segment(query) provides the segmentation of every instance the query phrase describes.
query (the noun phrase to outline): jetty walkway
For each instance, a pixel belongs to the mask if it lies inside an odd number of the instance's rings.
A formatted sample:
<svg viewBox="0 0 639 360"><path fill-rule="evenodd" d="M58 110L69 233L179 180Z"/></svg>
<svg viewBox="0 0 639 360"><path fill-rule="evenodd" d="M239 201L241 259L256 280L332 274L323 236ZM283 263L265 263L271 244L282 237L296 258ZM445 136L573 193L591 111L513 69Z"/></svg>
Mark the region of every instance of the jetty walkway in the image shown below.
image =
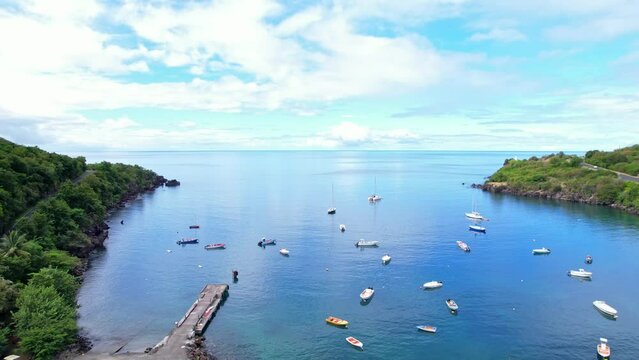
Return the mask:
<svg viewBox="0 0 639 360"><path fill-rule="evenodd" d="M175 328L163 339L147 353L137 353L89 354L78 355L75 359L98 360L126 359L131 360L185 360L189 359L189 354L196 349L195 338L202 335L210 321L214 316L227 295L229 286L225 284L208 284L203 288L198 297L185 314L177 323Z"/></svg>

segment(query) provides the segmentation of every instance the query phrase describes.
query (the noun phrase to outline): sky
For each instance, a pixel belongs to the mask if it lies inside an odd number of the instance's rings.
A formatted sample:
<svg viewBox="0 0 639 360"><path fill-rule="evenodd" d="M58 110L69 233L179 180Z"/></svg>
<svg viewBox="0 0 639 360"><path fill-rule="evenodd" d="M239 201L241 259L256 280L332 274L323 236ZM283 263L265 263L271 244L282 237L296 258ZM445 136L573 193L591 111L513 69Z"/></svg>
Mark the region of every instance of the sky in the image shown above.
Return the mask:
<svg viewBox="0 0 639 360"><path fill-rule="evenodd" d="M0 138L57 151L108 150L295 150L302 149L325 150L528 150L537 151L613 149L639 142L639 1L613 0L558 1L554 0L341 0L313 1L235 0L194 1L0 0Z"/></svg>

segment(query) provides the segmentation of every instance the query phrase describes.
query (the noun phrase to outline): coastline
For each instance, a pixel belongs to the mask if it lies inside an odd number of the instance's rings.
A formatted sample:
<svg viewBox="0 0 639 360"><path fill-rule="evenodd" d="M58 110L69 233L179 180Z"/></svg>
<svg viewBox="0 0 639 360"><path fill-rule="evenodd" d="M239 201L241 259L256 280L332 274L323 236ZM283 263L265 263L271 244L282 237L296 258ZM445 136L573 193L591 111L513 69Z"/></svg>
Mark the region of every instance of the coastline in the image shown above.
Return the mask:
<svg viewBox="0 0 639 360"><path fill-rule="evenodd" d="M478 189L496 194L505 194L524 197L537 198L552 200L557 200L580 203L592 205L603 206L621 210L634 215L639 215L639 209L637 209L614 203L610 203L601 201L594 196L589 196L587 197L578 193L569 193L561 191L557 192L553 192L545 190L520 190L509 186L507 182L487 182L483 184L472 183L470 188Z"/></svg>

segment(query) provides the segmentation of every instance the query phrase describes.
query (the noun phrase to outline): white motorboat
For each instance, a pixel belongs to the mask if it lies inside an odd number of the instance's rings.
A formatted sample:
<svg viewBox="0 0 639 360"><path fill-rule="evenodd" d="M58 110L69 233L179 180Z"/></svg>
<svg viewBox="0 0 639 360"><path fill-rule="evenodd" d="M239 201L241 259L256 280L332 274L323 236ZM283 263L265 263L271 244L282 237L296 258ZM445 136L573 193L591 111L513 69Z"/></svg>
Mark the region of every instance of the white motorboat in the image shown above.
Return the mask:
<svg viewBox="0 0 639 360"><path fill-rule="evenodd" d="M347 337L346 340L348 343L355 347L361 349L359 350L363 350L363 343L357 339L353 337Z"/></svg>
<svg viewBox="0 0 639 360"><path fill-rule="evenodd" d="M427 325L423 326L417 326L417 329L421 331L432 333L436 333L437 329L438 328L434 326L430 326Z"/></svg>
<svg viewBox="0 0 639 360"><path fill-rule="evenodd" d="M597 300L593 302L593 306L602 313L611 317L616 318L618 317L618 313L616 309L609 305L604 301L598 300Z"/></svg>
<svg viewBox="0 0 639 360"><path fill-rule="evenodd" d="M369 301L372 297L374 295L374 291L373 287L368 287L361 292L360 297L362 300L363 301Z"/></svg>
<svg viewBox="0 0 639 360"><path fill-rule="evenodd" d="M285 256L289 256L289 250L285 248L283 248L279 250L279 252L280 254Z"/></svg>
<svg viewBox="0 0 639 360"><path fill-rule="evenodd" d="M383 264L388 264L391 260L391 256L387 254L385 254L381 259Z"/></svg>
<svg viewBox="0 0 639 360"><path fill-rule="evenodd" d="M345 224L340 224L339 226L339 230L342 232L345 232L346 231L346 227Z"/></svg>
<svg viewBox="0 0 639 360"><path fill-rule="evenodd" d="M471 231L484 233L486 232L486 228L478 225L469 225L469 230Z"/></svg>
<svg viewBox="0 0 639 360"><path fill-rule="evenodd" d="M429 289L430 290L440 288L443 286L443 282L439 281L431 281L423 284L423 288L425 289Z"/></svg>
<svg viewBox="0 0 639 360"><path fill-rule="evenodd" d="M470 246L464 242L462 241L456 241L458 247L461 249L466 252L470 252L471 250Z"/></svg>
<svg viewBox="0 0 639 360"><path fill-rule="evenodd" d="M534 249L532 250L532 254L535 255L543 255L550 254L551 252L551 250L547 248L543 247L542 248Z"/></svg>
<svg viewBox="0 0 639 360"><path fill-rule="evenodd" d="M602 360L606 360L610 359L611 351L610 347L608 344L608 340L605 338L600 338L600 342L597 346L597 350L598 358Z"/></svg>
<svg viewBox="0 0 639 360"><path fill-rule="evenodd" d="M379 245L379 241L369 240L360 239L355 245L357 247L376 247Z"/></svg>
<svg viewBox="0 0 639 360"><path fill-rule="evenodd" d="M581 268L577 270L570 270L568 273L569 276L583 278L591 278L592 274L592 272L585 271L585 270Z"/></svg>
<svg viewBox="0 0 639 360"><path fill-rule="evenodd" d="M458 306L455 301L451 299L447 299L446 302L447 307L452 311L454 312L458 310L459 307Z"/></svg>

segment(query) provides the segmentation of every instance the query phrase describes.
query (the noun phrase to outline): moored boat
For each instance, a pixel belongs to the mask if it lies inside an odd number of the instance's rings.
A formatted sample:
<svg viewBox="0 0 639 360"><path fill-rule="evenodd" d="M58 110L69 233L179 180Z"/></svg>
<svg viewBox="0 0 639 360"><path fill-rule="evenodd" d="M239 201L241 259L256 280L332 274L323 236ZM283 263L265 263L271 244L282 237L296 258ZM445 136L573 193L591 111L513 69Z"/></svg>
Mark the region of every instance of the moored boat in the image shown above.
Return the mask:
<svg viewBox="0 0 639 360"><path fill-rule="evenodd" d="M329 214L335 214L336 212L336 208L334 207L332 207L328 209L327 212Z"/></svg>
<svg viewBox="0 0 639 360"><path fill-rule="evenodd" d="M551 250L547 248L543 247L542 248L534 249L532 250L532 254L535 255L546 255L551 253Z"/></svg>
<svg viewBox="0 0 639 360"><path fill-rule="evenodd" d="M258 246L276 245L276 240L274 239L269 239L263 238L258 242Z"/></svg>
<svg viewBox="0 0 639 360"><path fill-rule="evenodd" d="M430 290L440 288L443 286L443 282L439 281L431 281L423 284L423 288L425 289L429 289Z"/></svg>
<svg viewBox="0 0 639 360"><path fill-rule="evenodd" d="M280 254L285 256L289 256L289 250L285 248L283 248L279 250L279 252Z"/></svg>
<svg viewBox="0 0 639 360"><path fill-rule="evenodd" d="M424 325L425 326L417 326L417 330L418 329L421 331L432 333L436 333L437 329L437 327Z"/></svg>
<svg viewBox="0 0 639 360"><path fill-rule="evenodd" d="M190 224L189 229L198 229L201 227L198 225L191 225Z"/></svg>
<svg viewBox="0 0 639 360"><path fill-rule="evenodd" d="M373 194L369 196L368 199L369 202L376 202L382 199L382 197L376 194Z"/></svg>
<svg viewBox="0 0 639 360"><path fill-rule="evenodd" d="M588 264L592 264L593 258L591 257L593 256L587 255L585 259L585 263Z"/></svg>
<svg viewBox="0 0 639 360"><path fill-rule="evenodd" d="M470 246L464 242L462 241L456 241L458 247L461 249L466 252L470 252L471 250Z"/></svg>
<svg viewBox="0 0 639 360"><path fill-rule="evenodd" d="M465 213L465 215L468 219L480 221L486 220L486 218L482 216L479 212L475 211L471 211L473 212Z"/></svg>
<svg viewBox="0 0 639 360"><path fill-rule="evenodd" d="M368 287L361 292L360 297L363 301L367 301L371 299L374 294L374 290L373 287Z"/></svg>
<svg viewBox="0 0 639 360"><path fill-rule="evenodd" d="M391 260L391 256L387 254L385 254L381 259L383 264L388 264Z"/></svg>
<svg viewBox="0 0 639 360"><path fill-rule="evenodd" d="M478 225L469 225L469 230L471 231L484 233L486 232L486 228Z"/></svg>
<svg viewBox="0 0 639 360"><path fill-rule="evenodd" d="M602 360L606 360L610 359L611 354L611 350L609 345L608 344L608 340L605 338L600 338L600 342L597 346L597 351L598 359Z"/></svg>
<svg viewBox="0 0 639 360"><path fill-rule="evenodd" d="M193 244L198 243L199 240L196 238L183 238L175 242L179 245L189 244Z"/></svg>
<svg viewBox="0 0 639 360"><path fill-rule="evenodd" d="M341 224L340 223L339 228L341 232L345 232L346 231L346 227L345 224Z"/></svg>
<svg viewBox="0 0 639 360"><path fill-rule="evenodd" d="M605 315L609 316L616 319L618 317L618 313L616 309L609 305L604 301L600 300L597 300L593 302L593 306L598 310Z"/></svg>
<svg viewBox="0 0 639 360"><path fill-rule="evenodd" d="M446 302L447 307L452 311L455 312L457 311L459 307L458 306L455 301L451 299L447 299Z"/></svg>
<svg viewBox="0 0 639 360"><path fill-rule="evenodd" d="M329 324L334 326L341 327L347 327L349 324L349 322L345 320L336 317L330 316L324 321Z"/></svg>
<svg viewBox="0 0 639 360"><path fill-rule="evenodd" d="M207 250L224 249L225 249L225 244L221 243L217 243L219 244L209 244L205 246L206 251Z"/></svg>
<svg viewBox="0 0 639 360"><path fill-rule="evenodd" d="M355 338L353 337L348 337L347 336L346 341L353 346L358 348L361 350L363 350L363 343Z"/></svg>
<svg viewBox="0 0 639 360"><path fill-rule="evenodd" d="M371 240L367 240L361 239L354 245L357 247L376 247L379 245L379 241Z"/></svg>
<svg viewBox="0 0 639 360"><path fill-rule="evenodd" d="M577 270L570 270L568 273L569 276L583 278L591 278L592 274L592 272L585 271L585 270L581 268Z"/></svg>

